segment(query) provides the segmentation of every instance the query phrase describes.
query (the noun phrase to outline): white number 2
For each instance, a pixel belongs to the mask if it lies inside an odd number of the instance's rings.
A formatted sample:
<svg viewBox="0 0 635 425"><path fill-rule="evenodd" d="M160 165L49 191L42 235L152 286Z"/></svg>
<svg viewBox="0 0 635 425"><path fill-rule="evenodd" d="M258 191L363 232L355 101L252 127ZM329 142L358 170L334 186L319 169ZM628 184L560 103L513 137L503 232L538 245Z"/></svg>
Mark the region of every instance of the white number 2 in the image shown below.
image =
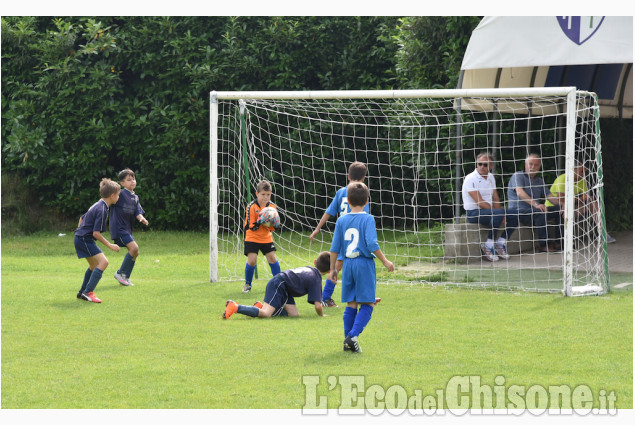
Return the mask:
<svg viewBox="0 0 635 425"><path fill-rule="evenodd" d="M357 229L353 228L348 228L345 233L344 238L347 241L353 241L347 246L346 253L346 258L355 258L359 256L359 252L354 252L358 245L359 241L359 233Z"/></svg>

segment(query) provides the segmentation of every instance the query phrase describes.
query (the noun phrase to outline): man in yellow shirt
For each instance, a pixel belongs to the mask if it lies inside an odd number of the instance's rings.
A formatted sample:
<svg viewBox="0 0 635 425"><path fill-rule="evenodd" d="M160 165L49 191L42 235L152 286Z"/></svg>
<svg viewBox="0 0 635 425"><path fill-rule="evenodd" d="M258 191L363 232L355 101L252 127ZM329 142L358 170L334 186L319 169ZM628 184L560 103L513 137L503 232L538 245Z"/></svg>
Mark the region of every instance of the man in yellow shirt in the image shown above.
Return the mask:
<svg viewBox="0 0 635 425"><path fill-rule="evenodd" d="M588 188L585 179L585 167L579 161L575 161L574 176L574 184L575 208L576 215L583 216L591 213L597 227L600 223L599 208L598 202L588 195ZM558 198L558 203L564 213L565 189L565 174L563 173L556 178L550 189L551 193ZM617 240L607 233L607 243L613 243ZM555 205L548 200L544 203L547 207Z"/></svg>

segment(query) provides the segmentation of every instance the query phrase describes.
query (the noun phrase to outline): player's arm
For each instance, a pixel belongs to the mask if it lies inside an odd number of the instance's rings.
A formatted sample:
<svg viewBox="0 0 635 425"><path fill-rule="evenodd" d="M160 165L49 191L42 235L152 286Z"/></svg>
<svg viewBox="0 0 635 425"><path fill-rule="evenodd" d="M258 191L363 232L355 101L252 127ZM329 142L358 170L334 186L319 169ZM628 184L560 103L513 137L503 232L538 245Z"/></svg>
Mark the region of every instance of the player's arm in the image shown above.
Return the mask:
<svg viewBox="0 0 635 425"><path fill-rule="evenodd" d="M324 314L323 309L323 307L321 301L315 301L314 304L316 312L318 316L326 317L326 314Z"/></svg>
<svg viewBox="0 0 635 425"><path fill-rule="evenodd" d="M79 229L81 226L81 224L83 220L83 216L81 216L78 222L77 228Z"/></svg>
<svg viewBox="0 0 635 425"><path fill-rule="evenodd" d="M310 237L311 241L314 241L315 235L316 237L320 230L326 222L327 221L331 218L331 215L325 212L322 217L320 221L313 232L311 233Z"/></svg>
<svg viewBox="0 0 635 425"><path fill-rule="evenodd" d="M378 259L379 259L389 272L395 271L394 270L394 264L388 260L386 258L381 250L382 249L377 249L377 250L373 252Z"/></svg>
<svg viewBox="0 0 635 425"><path fill-rule="evenodd" d="M335 283L337 282L338 271L337 266L338 261L337 259L338 253L336 252L330 252L330 271L328 275L328 279L329 279Z"/></svg>
<svg viewBox="0 0 635 425"><path fill-rule="evenodd" d="M136 219L143 224L145 224L147 227L149 223L146 218L141 214L140 214L136 216Z"/></svg>
<svg viewBox="0 0 635 425"><path fill-rule="evenodd" d="M118 245L108 242L104 237L101 232L97 231L93 231L93 236L95 239L99 241L110 249L116 252L120 252L120 248Z"/></svg>

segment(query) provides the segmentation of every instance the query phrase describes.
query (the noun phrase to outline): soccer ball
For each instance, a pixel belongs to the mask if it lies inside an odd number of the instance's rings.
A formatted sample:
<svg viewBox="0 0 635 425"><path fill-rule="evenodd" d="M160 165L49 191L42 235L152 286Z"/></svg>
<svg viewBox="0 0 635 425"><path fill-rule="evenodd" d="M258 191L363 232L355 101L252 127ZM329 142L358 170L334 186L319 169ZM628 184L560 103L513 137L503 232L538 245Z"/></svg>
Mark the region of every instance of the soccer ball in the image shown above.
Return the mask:
<svg viewBox="0 0 635 425"><path fill-rule="evenodd" d="M280 218L278 213L276 209L272 207L266 207L260 211L259 216L259 220L264 226L269 227L271 226L278 227L280 223Z"/></svg>

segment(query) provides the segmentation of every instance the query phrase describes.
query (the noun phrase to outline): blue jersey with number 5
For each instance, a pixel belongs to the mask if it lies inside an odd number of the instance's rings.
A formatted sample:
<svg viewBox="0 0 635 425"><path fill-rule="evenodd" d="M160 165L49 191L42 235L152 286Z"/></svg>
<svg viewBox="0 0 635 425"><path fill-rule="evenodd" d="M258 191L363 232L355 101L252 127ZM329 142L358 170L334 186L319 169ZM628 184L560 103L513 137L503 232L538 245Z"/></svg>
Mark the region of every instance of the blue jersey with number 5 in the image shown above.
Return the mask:
<svg viewBox="0 0 635 425"><path fill-rule="evenodd" d="M333 200L325 212L331 216L336 216L341 217L351 212L350 207L348 203L347 192L347 187L344 187L338 190ZM369 208L370 202L364 206L364 211L369 214L370 214Z"/></svg>
<svg viewBox="0 0 635 425"><path fill-rule="evenodd" d="M377 241L377 234L375 220L373 216L365 212L351 213L341 217L337 220L331 247L330 252L334 252L338 253L338 259L343 260L355 258L359 257L374 258L373 252L380 248Z"/></svg>

